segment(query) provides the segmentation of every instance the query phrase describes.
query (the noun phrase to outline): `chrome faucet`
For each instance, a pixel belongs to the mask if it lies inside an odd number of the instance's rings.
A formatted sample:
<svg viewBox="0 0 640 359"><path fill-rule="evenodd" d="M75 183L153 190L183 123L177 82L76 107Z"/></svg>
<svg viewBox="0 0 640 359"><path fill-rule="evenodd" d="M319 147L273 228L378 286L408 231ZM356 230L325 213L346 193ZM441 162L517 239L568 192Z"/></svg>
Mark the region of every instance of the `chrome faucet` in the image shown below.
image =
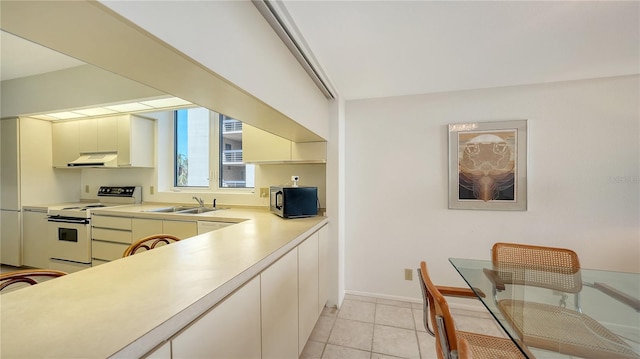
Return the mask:
<svg viewBox="0 0 640 359"><path fill-rule="evenodd" d="M192 198L197 201L200 207L204 207L204 200L203 202L202 198L199 198L195 196L193 197Z"/></svg>

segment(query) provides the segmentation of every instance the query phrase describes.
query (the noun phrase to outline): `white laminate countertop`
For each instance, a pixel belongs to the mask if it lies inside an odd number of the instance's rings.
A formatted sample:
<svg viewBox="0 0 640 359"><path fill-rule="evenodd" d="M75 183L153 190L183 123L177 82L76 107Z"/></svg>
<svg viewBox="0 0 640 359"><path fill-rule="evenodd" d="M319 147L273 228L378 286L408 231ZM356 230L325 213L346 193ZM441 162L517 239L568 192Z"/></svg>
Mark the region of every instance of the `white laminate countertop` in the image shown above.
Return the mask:
<svg viewBox="0 0 640 359"><path fill-rule="evenodd" d="M264 209L233 208L188 217L194 219L205 217L209 220L243 221L237 224L135 255L1 295L0 300L0 358L73 358L140 357L177 332L289 251L328 222L328 218L322 216L289 220L282 219ZM94 214L127 215L138 216L147 204L96 210ZM183 219L187 215L176 215Z"/></svg>

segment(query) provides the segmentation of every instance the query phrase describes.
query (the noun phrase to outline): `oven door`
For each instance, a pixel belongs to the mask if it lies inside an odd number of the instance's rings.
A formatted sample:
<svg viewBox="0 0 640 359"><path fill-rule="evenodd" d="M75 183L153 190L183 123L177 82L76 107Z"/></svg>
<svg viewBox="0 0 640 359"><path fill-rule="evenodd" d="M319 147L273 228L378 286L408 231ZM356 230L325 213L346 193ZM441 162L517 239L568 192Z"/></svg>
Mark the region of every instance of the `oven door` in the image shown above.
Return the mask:
<svg viewBox="0 0 640 359"><path fill-rule="evenodd" d="M48 238L50 241L50 250L51 258L83 263L91 263L91 241L89 220L84 218L48 217Z"/></svg>

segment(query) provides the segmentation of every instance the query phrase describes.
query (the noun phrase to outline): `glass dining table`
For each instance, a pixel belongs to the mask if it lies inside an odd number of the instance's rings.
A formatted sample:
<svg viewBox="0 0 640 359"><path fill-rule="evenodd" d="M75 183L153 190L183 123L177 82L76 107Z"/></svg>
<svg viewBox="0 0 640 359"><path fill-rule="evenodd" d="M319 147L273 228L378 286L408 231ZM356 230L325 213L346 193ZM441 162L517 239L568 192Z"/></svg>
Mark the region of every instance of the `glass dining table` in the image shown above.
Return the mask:
<svg viewBox="0 0 640 359"><path fill-rule="evenodd" d="M562 358L640 358L640 273L617 272L604 270L559 268L519 265L504 265L487 260L449 258L450 262L466 282L489 312L526 357L531 359ZM578 289L573 293L563 292L550 285L545 288L537 286L539 278L550 273L563 273L559 279L578 281Z"/></svg>

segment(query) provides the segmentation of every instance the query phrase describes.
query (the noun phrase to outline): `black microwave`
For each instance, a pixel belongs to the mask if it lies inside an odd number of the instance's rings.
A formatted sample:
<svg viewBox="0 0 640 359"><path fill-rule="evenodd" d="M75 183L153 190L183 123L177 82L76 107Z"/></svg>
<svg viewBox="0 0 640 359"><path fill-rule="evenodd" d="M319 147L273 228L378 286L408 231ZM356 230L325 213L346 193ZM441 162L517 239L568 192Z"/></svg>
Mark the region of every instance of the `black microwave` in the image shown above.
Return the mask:
<svg viewBox="0 0 640 359"><path fill-rule="evenodd" d="M295 218L315 216L318 212L318 195L317 187L299 187L277 186L270 186L270 211L284 218Z"/></svg>

